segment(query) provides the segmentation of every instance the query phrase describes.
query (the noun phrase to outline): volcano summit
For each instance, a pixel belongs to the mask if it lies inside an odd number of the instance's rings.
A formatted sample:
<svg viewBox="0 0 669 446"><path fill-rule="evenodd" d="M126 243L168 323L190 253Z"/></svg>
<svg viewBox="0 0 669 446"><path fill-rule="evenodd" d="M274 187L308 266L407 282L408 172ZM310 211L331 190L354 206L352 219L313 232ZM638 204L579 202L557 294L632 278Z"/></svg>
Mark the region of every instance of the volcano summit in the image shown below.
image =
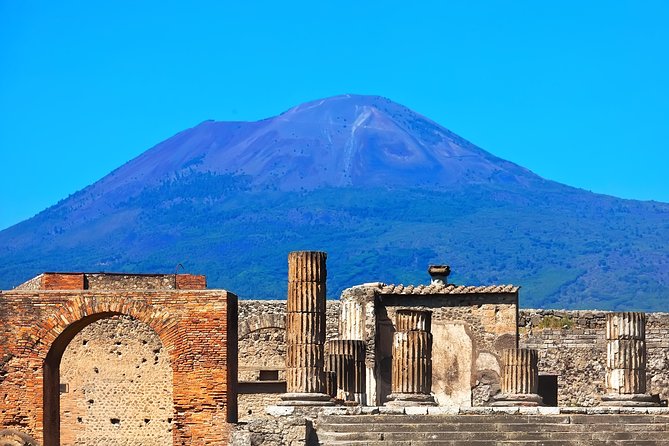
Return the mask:
<svg viewBox="0 0 669 446"><path fill-rule="evenodd" d="M0 288L9 288L45 270L172 272L180 262L190 271L208 275L211 286L228 289L245 298L282 298L285 294L285 255L290 250L315 249L329 251L329 296L336 297L343 288L368 281L426 283L427 263L450 263L455 283L513 282L522 285L521 306L668 311L669 288L669 204L626 200L591 193L544 179L526 169L488 153L432 121L383 97L346 95L305 103L272 118L254 122L204 122L160 143L93 184L26 221L0 232Z"/></svg>

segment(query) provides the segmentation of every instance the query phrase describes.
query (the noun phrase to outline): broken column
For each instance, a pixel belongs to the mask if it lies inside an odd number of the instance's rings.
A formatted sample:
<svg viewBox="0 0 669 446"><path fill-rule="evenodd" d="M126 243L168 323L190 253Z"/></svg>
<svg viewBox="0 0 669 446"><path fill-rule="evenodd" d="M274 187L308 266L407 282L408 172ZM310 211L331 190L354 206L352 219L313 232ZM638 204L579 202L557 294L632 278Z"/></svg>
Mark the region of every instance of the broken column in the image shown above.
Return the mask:
<svg viewBox="0 0 669 446"><path fill-rule="evenodd" d="M396 315L395 332L393 337L392 358L391 395L388 396L388 405L400 406L423 405L436 405L431 393L432 381L432 336L430 332L431 312L427 311L405 310L397 310Z"/></svg>
<svg viewBox="0 0 669 446"><path fill-rule="evenodd" d="M543 404L542 398L538 394L538 354L537 350L531 349L518 349L515 348L503 350L503 367L500 385L502 393L495 396L493 406L537 406Z"/></svg>
<svg viewBox="0 0 669 446"><path fill-rule="evenodd" d="M380 396L378 389L380 383L379 378L380 368L376 367L376 341L377 337L376 304L376 293L381 287L381 283L371 283L344 290L340 298L339 339L364 341L365 349L364 359L365 371L364 395L361 395L361 405L380 405Z"/></svg>
<svg viewBox="0 0 669 446"><path fill-rule="evenodd" d="M348 355L339 353L330 353L327 358L326 365L326 373L331 374L334 384L333 392L329 394L339 402L348 402L353 401L353 396L351 392L353 385L353 371L354 363L352 355Z"/></svg>
<svg viewBox="0 0 669 446"><path fill-rule="evenodd" d="M326 300L326 252L299 251L290 253L288 257L288 294L286 324L286 342L287 346L286 369L287 393L281 396L284 405L320 405L331 404L329 395L326 394L326 386L324 370L324 346L326 330L325 304Z"/></svg>
<svg viewBox="0 0 669 446"><path fill-rule="evenodd" d="M602 397L603 404L610 406L653 406L659 403L646 393L646 371L645 314L638 312L623 312L619 313L607 313L606 320L607 357L605 385L608 393Z"/></svg>
<svg viewBox="0 0 669 446"><path fill-rule="evenodd" d="M365 342L358 340L333 340L328 342L328 365L327 370L335 372L335 378L337 385L337 399L344 401L354 402L360 404L365 404L366 399L365 386L366 382L365 347Z"/></svg>

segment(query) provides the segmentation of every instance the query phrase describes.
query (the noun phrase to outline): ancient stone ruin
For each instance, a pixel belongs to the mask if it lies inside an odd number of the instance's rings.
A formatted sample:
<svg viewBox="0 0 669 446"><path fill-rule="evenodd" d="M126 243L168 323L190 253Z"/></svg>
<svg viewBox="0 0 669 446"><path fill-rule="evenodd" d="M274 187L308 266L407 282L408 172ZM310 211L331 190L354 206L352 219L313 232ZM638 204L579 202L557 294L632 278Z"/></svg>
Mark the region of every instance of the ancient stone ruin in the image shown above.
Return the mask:
<svg viewBox="0 0 669 446"><path fill-rule="evenodd" d="M502 359L502 370L500 387L502 392L494 397L495 402L492 405L503 406L513 406L517 405L526 406L536 406L543 405L542 397L538 395L538 351L531 349L512 348L503 350Z"/></svg>
<svg viewBox="0 0 669 446"><path fill-rule="evenodd" d="M291 407L271 394L257 394L254 400L239 398L246 425L236 432L235 444L422 444L423 440L449 440L443 444L469 444L471 440L492 441L488 444L515 444L515 440L536 444L615 444L632 438L657 446L669 440L669 409L665 408L669 389L669 315L653 315L653 372L646 374L645 316L623 313L518 310L518 287L510 285L488 286L462 286L448 283L449 266L438 265L430 266L431 284L411 286L368 283L345 290L339 300L326 305L326 361L324 367L328 391L336 407L320 408L316 404ZM256 305L263 314L285 312L284 304L277 302L243 302L243 318L253 319ZM467 431L473 419L482 424L482 430ZM640 382L653 382L654 392L647 392ZM599 373L585 384L592 367Z"/></svg>
<svg viewBox="0 0 669 446"><path fill-rule="evenodd" d="M326 254L322 252L292 252L289 256L288 274L289 278L286 322L287 346L286 369L287 393L282 396L285 404L294 405L315 405L330 404L330 398L326 393L324 362L325 325L326 279L327 275L325 262Z"/></svg>
<svg viewBox="0 0 669 446"><path fill-rule="evenodd" d="M44 273L21 286L0 295L0 426L20 436L42 446L76 445L131 444L155 445L180 444L225 445L237 418L236 397L237 367L237 297L223 290L207 290L204 276L64 273Z"/></svg>
<svg viewBox="0 0 669 446"><path fill-rule="evenodd" d="M325 252L299 251L288 255L288 298L284 301L238 301L232 292L207 289L204 276L89 273L45 273L0 296L0 445L206 445L427 444L433 440L465 445L474 440L502 444L600 444L621 443L659 445L669 443L669 314L590 312L518 309L519 287L511 285L467 286L448 283L449 266L431 265L427 285L391 285L375 282L354 286L344 291L338 300L326 301L327 257Z"/></svg>

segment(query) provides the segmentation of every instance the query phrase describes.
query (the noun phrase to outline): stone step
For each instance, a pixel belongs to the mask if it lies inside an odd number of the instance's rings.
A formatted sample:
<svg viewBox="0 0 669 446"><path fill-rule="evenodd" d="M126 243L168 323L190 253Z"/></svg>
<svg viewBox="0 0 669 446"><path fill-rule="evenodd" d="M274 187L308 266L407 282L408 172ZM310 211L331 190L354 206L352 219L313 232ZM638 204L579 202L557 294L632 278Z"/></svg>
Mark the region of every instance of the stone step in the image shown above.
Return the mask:
<svg viewBox="0 0 669 446"><path fill-rule="evenodd" d="M602 432L598 430L594 432L562 432L556 433L538 432L475 432L440 433L428 432L422 433L400 432L354 432L340 433L324 432L318 434L319 439L323 441L387 441L391 442L402 441L452 441L477 440L481 441L540 440L583 441L590 440L598 441L621 440L646 440L650 441L669 440L669 432Z"/></svg>
<svg viewBox="0 0 669 446"><path fill-rule="evenodd" d="M535 424L539 422L545 424L615 424L619 423L640 424L665 423L669 422L669 415L606 414L600 415L567 414L555 415L530 415L508 414L494 414L492 415L326 415L319 417L325 424L345 423L350 424L356 423L361 424L377 423L382 422L408 424L431 423L458 423L462 422L475 423L510 423L517 424L526 423Z"/></svg>
<svg viewBox="0 0 669 446"><path fill-rule="evenodd" d="M316 426L317 435L321 445L419 446L460 445L466 446L499 445L587 446L606 445L669 446L669 415L612 414L598 415L544 415L494 414L489 415L333 415L320 417Z"/></svg>
<svg viewBox="0 0 669 446"><path fill-rule="evenodd" d="M561 440L521 441L516 440L508 441L479 441L475 440L467 441L454 441L427 441L423 442L409 441L392 442L392 446L511 446L515 445L526 446L667 446L666 440L654 441L638 441L630 442L626 440L613 441L594 441L588 440L584 441L566 442ZM341 442L334 442L320 443L322 446L389 446L389 442L379 441L345 441Z"/></svg>
<svg viewBox="0 0 669 446"><path fill-rule="evenodd" d="M547 424L539 422L534 424L526 423L521 424L511 423L426 423L404 424L371 423L366 425L358 424L319 424L319 429L335 432L358 432L362 430L369 432L438 432L445 433L468 432L472 433L483 432L531 432L535 431L548 432L588 432L593 430L593 424ZM632 424L609 423L605 424L597 424L597 430L604 432L620 432L669 431L669 423Z"/></svg>

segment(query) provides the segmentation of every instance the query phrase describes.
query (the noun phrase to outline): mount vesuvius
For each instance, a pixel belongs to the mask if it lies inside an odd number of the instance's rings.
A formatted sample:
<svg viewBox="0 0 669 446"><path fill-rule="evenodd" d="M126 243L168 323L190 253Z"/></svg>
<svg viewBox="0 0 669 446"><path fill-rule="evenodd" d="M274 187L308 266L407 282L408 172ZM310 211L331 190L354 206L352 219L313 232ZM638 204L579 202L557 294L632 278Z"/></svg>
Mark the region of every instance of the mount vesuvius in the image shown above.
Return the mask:
<svg viewBox="0 0 669 446"><path fill-rule="evenodd" d="M228 289L245 298L284 298L286 287L286 254L293 249L328 250L329 295L335 298L343 288L364 282L427 283L428 263L449 263L453 271L451 281L470 284L511 283L521 285L522 306L669 311L669 203L632 201L592 193L544 179L522 167L496 157L411 110L382 97L345 95L302 104L276 117L254 122L204 122L160 143L93 184L27 220L0 232L0 288L8 289L43 271L84 271L174 272L180 262L188 272L207 274L210 286Z"/></svg>

